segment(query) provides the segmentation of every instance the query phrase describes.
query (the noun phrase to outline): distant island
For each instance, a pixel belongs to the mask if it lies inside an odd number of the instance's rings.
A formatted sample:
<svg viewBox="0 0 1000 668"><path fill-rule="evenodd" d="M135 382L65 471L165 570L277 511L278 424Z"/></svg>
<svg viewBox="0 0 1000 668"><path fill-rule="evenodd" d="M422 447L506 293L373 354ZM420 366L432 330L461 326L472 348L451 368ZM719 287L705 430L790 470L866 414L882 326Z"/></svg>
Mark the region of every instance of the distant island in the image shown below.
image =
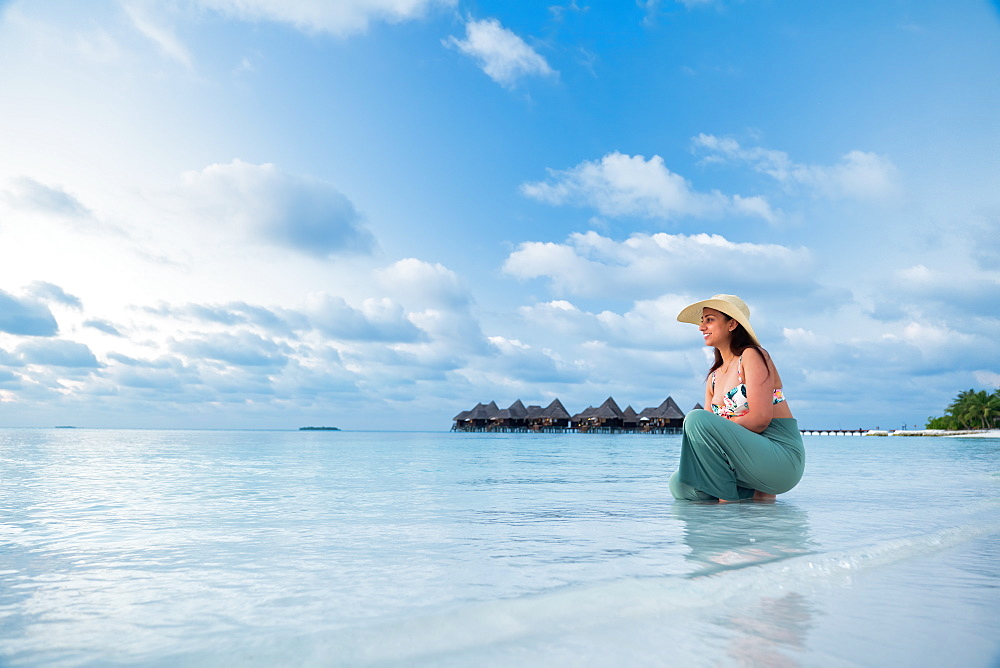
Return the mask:
<svg viewBox="0 0 1000 668"><path fill-rule="evenodd" d="M340 431L339 427L315 426L306 426L298 428L301 431Z"/></svg>

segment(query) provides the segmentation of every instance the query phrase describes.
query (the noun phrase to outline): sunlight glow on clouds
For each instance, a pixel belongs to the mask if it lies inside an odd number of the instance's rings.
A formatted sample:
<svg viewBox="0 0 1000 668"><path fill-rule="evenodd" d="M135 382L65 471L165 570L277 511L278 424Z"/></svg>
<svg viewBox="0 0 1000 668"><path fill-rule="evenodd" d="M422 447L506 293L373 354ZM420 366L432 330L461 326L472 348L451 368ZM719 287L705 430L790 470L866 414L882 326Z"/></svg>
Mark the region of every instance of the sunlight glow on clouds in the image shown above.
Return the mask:
<svg viewBox="0 0 1000 668"><path fill-rule="evenodd" d="M631 216L671 219L687 216L700 217L721 217L727 214L749 216L773 221L778 217L765 199L757 196L743 197L739 195L728 196L716 191L705 193L695 191L687 180L666 167L662 158L658 154L647 160L642 156L630 156L615 151L605 156L599 161L587 161L567 170L549 170L551 179L547 182L524 183L520 192L529 197L550 204L595 207L601 214L613 217Z"/></svg>
<svg viewBox="0 0 1000 668"><path fill-rule="evenodd" d="M462 40L452 36L443 42L447 46L453 46L463 53L476 59L486 74L499 84L510 88L523 76L536 76L549 77L557 75L546 60L520 37L504 27L495 18L482 20L470 20L466 25L466 38Z"/></svg>

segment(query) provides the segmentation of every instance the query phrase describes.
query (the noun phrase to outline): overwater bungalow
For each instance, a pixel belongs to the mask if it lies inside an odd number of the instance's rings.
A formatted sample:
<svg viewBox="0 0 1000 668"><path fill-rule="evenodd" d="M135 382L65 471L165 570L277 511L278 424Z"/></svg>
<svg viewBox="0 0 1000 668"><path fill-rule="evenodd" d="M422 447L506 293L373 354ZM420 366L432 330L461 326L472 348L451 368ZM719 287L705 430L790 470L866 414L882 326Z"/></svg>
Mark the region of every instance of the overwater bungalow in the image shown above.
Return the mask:
<svg viewBox="0 0 1000 668"><path fill-rule="evenodd" d="M612 397L608 397L599 407L595 408L590 407L585 411L573 416L572 420L580 431L612 431L624 429L624 414Z"/></svg>
<svg viewBox="0 0 1000 668"><path fill-rule="evenodd" d="M639 415L640 427L644 431L680 429L684 418L684 414L679 408L674 400L670 396L657 407L644 409Z"/></svg>
<svg viewBox="0 0 1000 668"><path fill-rule="evenodd" d="M670 433L678 431L685 416L670 396L656 408L647 408L638 413L629 405L622 411L613 397L609 397L598 407L589 406L581 412L572 415L557 397L544 409L539 405L525 406L519 398L507 408L500 410L494 400L487 404L478 403L471 410L461 411L453 419L452 431L541 432L559 432L573 430L580 432L615 432Z"/></svg>
<svg viewBox="0 0 1000 668"><path fill-rule="evenodd" d="M638 415L631 405L628 405L623 412L623 428L627 430L634 430L638 428L640 423Z"/></svg>
<svg viewBox="0 0 1000 668"><path fill-rule="evenodd" d="M488 404L479 403L472 409L467 411L463 411L454 417L454 423L453 430L470 431L483 431L487 429L500 411L494 400Z"/></svg>
<svg viewBox="0 0 1000 668"><path fill-rule="evenodd" d="M506 409L499 410L492 420L494 430L505 431L516 431L526 429L526 420L528 411L519 398L511 406Z"/></svg>
<svg viewBox="0 0 1000 668"><path fill-rule="evenodd" d="M529 413L526 420L528 428L534 431L562 431L569 428L571 416L558 398L555 398L547 407L543 408L536 406L529 407ZM536 412L531 409L538 409Z"/></svg>

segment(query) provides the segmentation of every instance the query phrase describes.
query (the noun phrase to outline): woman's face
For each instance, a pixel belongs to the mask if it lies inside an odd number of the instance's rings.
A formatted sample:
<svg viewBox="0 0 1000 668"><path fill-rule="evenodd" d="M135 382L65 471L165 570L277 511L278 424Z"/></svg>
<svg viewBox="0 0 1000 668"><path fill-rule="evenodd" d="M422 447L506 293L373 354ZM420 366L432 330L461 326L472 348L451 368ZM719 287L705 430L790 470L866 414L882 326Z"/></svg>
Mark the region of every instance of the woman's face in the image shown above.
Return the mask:
<svg viewBox="0 0 1000 668"><path fill-rule="evenodd" d="M730 319L718 310L704 307L699 329L704 339L705 345L720 348L727 346L731 336L732 330L734 330L737 324L735 320Z"/></svg>

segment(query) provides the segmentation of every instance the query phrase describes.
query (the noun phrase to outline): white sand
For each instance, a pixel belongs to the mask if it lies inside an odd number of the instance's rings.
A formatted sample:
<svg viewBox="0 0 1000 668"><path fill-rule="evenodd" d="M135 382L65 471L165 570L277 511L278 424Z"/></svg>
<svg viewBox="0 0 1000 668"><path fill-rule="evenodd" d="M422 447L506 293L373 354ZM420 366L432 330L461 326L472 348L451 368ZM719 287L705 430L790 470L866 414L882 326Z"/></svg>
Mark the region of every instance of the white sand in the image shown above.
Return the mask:
<svg viewBox="0 0 1000 668"><path fill-rule="evenodd" d="M946 436L957 438L1000 438L1000 429L990 429L992 430L976 431L978 432L951 434Z"/></svg>
<svg viewBox="0 0 1000 668"><path fill-rule="evenodd" d="M968 438L1000 438L1000 429L984 430L968 430L958 431L934 429L926 429L924 430L899 430L891 431L886 435L895 436L928 436L957 438L961 437Z"/></svg>

